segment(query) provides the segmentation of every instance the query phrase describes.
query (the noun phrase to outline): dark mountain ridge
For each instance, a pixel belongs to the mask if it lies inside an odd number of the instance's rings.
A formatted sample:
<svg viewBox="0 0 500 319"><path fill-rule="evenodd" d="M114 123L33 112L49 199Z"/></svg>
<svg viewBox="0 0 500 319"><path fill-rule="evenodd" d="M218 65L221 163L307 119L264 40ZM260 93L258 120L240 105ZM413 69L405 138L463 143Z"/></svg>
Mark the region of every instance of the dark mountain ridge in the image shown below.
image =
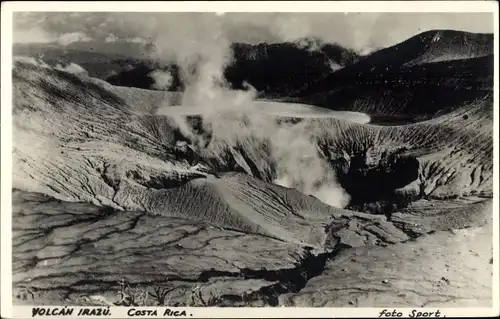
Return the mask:
<svg viewBox="0 0 500 319"><path fill-rule="evenodd" d="M421 33L393 46L376 51L369 55L363 57L356 63L351 66L348 72L353 73L366 74L366 72L379 73L394 70L398 70L402 67L409 67L421 64L481 57L493 54L493 34L474 33L451 30L432 30Z"/></svg>
<svg viewBox="0 0 500 319"><path fill-rule="evenodd" d="M287 95L308 82L321 79L339 69L357 62L361 57L352 50L347 49L335 44L322 43L314 39L306 39L302 41L273 44L262 43L257 45L253 45L238 43L233 44L232 48L234 56L233 61L225 70L225 77L234 89L244 89L244 83L248 83L261 93L269 95Z"/></svg>
<svg viewBox="0 0 500 319"><path fill-rule="evenodd" d="M257 90L259 98L283 100L311 104L335 110L359 111L369 114L374 122L387 121L392 124L417 121L435 116L441 108L445 110L480 99L491 97L493 61L493 35L449 30L432 30L414 36L400 43L363 57L353 51L334 44L324 43L317 39L303 39L292 42L253 45L241 43L232 43L233 61L223 71L229 86L234 89L244 89L248 83ZM25 45L15 47L15 53L41 57L49 65L72 62L78 64L88 71L88 75L104 80L113 85L157 90L152 72L158 70L169 73L173 78L168 91L184 91L185 81L180 68L176 65L149 59L94 52L84 52L72 49L64 50L51 46Z"/></svg>
<svg viewBox="0 0 500 319"><path fill-rule="evenodd" d="M493 34L479 33L474 33L452 30L431 30L416 35L404 41L397 44L374 52L362 58L357 64L356 68L362 69L381 68L398 68L402 66L411 66L420 64L452 60L456 60L479 57L493 54Z"/></svg>
<svg viewBox="0 0 500 319"><path fill-rule="evenodd" d="M336 44L323 43L316 39L303 39L299 41L271 44L263 43L255 45L239 43L232 44L233 59L224 72L227 80L232 88L239 89L248 83L264 94L276 94L282 96L302 87L305 82L321 79L335 70L356 62L361 57L353 51ZM113 85L152 89L154 81L150 75L152 71L158 70L169 71L173 77L173 83L169 90L174 91L182 90L185 82L178 66L173 63L164 62L138 55L130 56L114 53L101 53L94 51L84 51L80 49L56 47L52 45L27 44L15 44L14 49L14 54L40 58L49 65L54 66L60 63L76 63L88 71L90 77L94 77L107 81Z"/></svg>
<svg viewBox="0 0 500 319"><path fill-rule="evenodd" d="M440 109L445 110L458 104L471 102L477 99L491 98L492 94L493 75L492 34L477 34L455 31L439 30L425 32L394 46L376 52L351 65L337 71L316 82L306 83L303 90L296 92L292 101L312 104L336 110L348 110L369 113L373 118L390 116L396 119L420 120L435 116Z"/></svg>

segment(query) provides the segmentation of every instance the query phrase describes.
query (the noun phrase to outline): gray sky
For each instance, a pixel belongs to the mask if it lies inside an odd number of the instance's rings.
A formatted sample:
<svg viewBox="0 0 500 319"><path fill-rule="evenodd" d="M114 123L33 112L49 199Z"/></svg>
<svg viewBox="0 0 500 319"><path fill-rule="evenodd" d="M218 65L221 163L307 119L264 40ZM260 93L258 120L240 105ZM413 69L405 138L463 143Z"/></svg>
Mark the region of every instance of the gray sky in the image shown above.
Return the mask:
<svg viewBox="0 0 500 319"><path fill-rule="evenodd" d="M227 13L223 15L217 15L213 13L106 13L70 12L68 13L15 13L14 18L14 42L22 43L45 42L55 42L63 46L73 43L100 42L109 45L116 43L133 43L138 44L150 42L164 48L180 46L185 49L200 50L204 47L216 45L221 42L245 42L249 43L289 41L305 37L316 37L328 42L333 42L364 53L395 44L421 32L434 29L450 29L484 33L493 33L493 14L489 13Z"/></svg>

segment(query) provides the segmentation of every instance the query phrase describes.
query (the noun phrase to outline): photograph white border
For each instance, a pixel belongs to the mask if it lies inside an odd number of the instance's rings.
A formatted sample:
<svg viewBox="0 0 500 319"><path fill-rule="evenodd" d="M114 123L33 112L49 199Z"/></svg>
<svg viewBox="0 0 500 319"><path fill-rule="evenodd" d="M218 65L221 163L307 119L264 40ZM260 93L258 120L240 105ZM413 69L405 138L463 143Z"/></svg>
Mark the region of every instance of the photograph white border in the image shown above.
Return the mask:
<svg viewBox="0 0 500 319"><path fill-rule="evenodd" d="M498 32L499 26L497 1L342 1L273 1L259 2L255 1L229 2L210 1L188 2L173 1L169 2L104 2L2 2L1 23L1 136L1 283L1 318L32 318L32 306L12 306L12 229L11 201L12 197L12 66L12 12L130 12L492 12L494 21L494 105L493 188L494 192L493 203L493 306L489 308L440 308L441 313L449 317L465 317L496 316L500 315L499 274L499 165L499 144L499 101ZM263 308L215 308L177 308L184 310L194 318L235 318L239 317L252 318L269 318L344 317L356 317L360 318L377 317L382 308L297 308L293 307ZM111 318L127 318L127 307L111 307ZM410 312L413 308L396 308L405 314ZM435 312L436 308L414 308ZM155 309L150 307L140 309Z"/></svg>

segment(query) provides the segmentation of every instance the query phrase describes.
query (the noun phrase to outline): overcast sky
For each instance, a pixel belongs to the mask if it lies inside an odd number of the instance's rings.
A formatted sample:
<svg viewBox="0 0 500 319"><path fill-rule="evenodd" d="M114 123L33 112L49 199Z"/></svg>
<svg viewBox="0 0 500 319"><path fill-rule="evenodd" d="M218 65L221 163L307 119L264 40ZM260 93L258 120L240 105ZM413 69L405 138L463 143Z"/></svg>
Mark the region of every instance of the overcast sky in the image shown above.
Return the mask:
<svg viewBox="0 0 500 319"><path fill-rule="evenodd" d="M15 13L14 18L14 42L25 43L55 42L63 46L73 43L100 42L109 45L115 43L130 43L141 44L152 43L163 48L181 46L186 49L199 50L206 46L212 46L222 42L245 42L249 43L289 41L305 37L316 37L328 42L333 42L361 52L367 52L395 44L421 32L434 29L450 29L484 33L493 33L493 15L489 13L311 13L227 13L223 15L217 15L213 13L89 13L72 12L68 13Z"/></svg>

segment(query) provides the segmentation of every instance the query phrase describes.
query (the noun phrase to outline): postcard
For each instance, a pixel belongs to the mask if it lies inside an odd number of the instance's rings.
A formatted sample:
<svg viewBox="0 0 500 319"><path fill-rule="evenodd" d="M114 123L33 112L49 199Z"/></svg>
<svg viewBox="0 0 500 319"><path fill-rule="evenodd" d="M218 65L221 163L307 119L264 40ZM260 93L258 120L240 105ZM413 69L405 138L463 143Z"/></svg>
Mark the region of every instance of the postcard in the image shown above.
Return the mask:
<svg viewBox="0 0 500 319"><path fill-rule="evenodd" d="M2 175L1 217L2 269L1 316L7 318L170 318L304 318L315 317L418 318L495 316L499 314L498 89L498 5L495 1L277 2L2 2Z"/></svg>

